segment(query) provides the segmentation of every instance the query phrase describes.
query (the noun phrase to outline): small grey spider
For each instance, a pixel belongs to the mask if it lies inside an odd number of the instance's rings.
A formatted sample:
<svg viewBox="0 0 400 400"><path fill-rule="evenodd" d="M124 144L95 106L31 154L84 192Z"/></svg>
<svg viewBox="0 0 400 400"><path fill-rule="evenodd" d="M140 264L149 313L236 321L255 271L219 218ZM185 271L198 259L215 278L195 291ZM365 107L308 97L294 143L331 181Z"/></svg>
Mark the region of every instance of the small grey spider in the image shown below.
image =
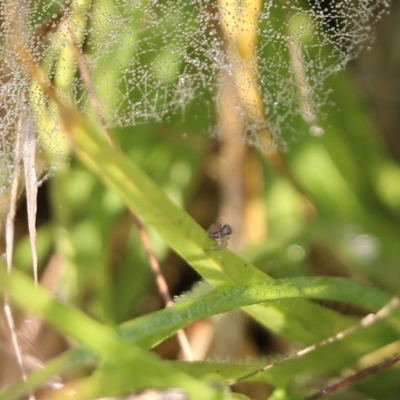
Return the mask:
<svg viewBox="0 0 400 400"><path fill-rule="evenodd" d="M228 224L220 224L219 219L209 227L207 232L208 232L209 237L215 241L215 245L210 249L212 250L218 250L226 247L230 236L232 233L232 229L230 225Z"/></svg>

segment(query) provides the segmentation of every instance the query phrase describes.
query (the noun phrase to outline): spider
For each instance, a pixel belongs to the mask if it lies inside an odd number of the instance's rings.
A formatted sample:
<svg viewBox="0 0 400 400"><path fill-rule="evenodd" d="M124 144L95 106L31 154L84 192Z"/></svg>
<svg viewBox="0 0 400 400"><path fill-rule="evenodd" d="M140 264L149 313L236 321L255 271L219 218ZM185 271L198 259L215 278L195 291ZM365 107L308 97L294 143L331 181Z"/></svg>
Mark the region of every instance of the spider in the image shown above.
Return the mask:
<svg viewBox="0 0 400 400"><path fill-rule="evenodd" d="M208 233L209 237L215 241L215 245L210 249L212 250L218 250L226 247L230 236L232 233L232 229L230 225L228 224L221 224L218 219L216 222L211 225L208 229Z"/></svg>

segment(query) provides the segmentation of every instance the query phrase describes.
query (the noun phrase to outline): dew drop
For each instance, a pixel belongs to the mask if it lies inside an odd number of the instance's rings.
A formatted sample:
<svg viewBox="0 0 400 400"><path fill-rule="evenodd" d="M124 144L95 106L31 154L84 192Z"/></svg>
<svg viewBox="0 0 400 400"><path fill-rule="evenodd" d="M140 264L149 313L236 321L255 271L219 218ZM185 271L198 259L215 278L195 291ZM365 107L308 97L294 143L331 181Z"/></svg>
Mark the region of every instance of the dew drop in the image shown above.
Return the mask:
<svg viewBox="0 0 400 400"><path fill-rule="evenodd" d="M310 134L316 137L320 137L324 135L324 133L325 133L323 128L319 126L314 125L310 127Z"/></svg>

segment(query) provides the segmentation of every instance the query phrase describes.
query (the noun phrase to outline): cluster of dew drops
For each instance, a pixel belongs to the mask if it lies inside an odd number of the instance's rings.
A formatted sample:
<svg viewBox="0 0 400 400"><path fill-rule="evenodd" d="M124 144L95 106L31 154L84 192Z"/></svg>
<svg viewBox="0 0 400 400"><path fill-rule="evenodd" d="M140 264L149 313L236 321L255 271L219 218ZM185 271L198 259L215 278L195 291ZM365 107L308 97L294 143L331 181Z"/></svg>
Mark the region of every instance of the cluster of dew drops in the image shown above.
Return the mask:
<svg viewBox="0 0 400 400"><path fill-rule="evenodd" d="M215 88L221 73L232 71L231 59L227 57L221 32L221 19L224 12L216 2L199 0L155 0L147 2L125 0L120 2L109 2L106 6L96 3L86 12L87 22L80 48L85 57L96 95L103 106L104 116L109 126L131 126L170 119L175 115L185 117L185 111L192 101L203 101L211 116L215 105L208 97L217 96ZM307 120L299 98L298 81L292 71L294 67L284 55L291 38L289 31L291 21L297 16L304 16L308 26L299 28L311 33L310 45L304 44L299 57L300 67L304 69L307 107L310 111L311 131L317 135L322 133L312 120L326 99L323 83L329 75L343 68L347 62L356 56L371 37L374 26L389 10L389 0L340 0L332 2L316 0L290 0L284 1L266 0L258 12L255 84L260 93L268 120L268 127L278 138L283 130L290 132L292 120L300 115ZM39 2L24 2L19 12L25 22L23 31L18 33L23 36L37 62L43 62L52 51L52 34L58 29L65 30L65 43L61 43L55 58L61 55L75 29L73 24L68 23L72 18L71 3L59 0ZM3 189L9 175L14 143L11 134L17 123L22 97L29 85L20 77L24 74L16 64L11 48L7 48L7 38L15 34L3 21L0 33L3 45L2 54L4 61L0 67L2 82L0 89L0 127L1 131L0 150L0 170L5 178L0 184ZM89 102L82 76L76 73L71 87L72 100L84 113L87 109ZM241 21L250 1L231 0L237 7L237 25ZM45 67L51 80L55 62ZM77 69L76 63L70 67Z"/></svg>

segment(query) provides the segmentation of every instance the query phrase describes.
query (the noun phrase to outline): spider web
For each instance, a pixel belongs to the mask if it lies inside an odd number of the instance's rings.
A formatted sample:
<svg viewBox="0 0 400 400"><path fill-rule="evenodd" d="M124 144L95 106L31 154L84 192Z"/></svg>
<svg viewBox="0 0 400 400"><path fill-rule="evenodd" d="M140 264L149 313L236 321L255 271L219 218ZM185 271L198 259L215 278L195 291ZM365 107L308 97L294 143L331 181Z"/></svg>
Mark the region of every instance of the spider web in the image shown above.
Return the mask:
<svg viewBox="0 0 400 400"><path fill-rule="evenodd" d="M340 70L359 53L371 38L375 24L389 11L388 0L343 0L339 1L297 0L284 1L268 0L263 2L238 0L216 2L195 0L77 1L42 0L15 3L21 22L15 26L7 20L12 1L1 5L2 22L0 35L2 43L0 102L0 126L1 130L0 153L1 190L6 192L13 167L14 132L22 109L30 102L33 109L38 133L37 150L62 155L64 150L55 121L56 111L32 95L34 91L22 68L10 42L10 37L17 34L22 36L36 62L40 64L61 97L87 114L91 112L90 96L95 96L100 103L104 119L109 127L131 126L156 122L185 121L202 113L210 117L208 132L212 130L213 116L224 98L218 88L224 84L224 75L233 75L240 93L234 112L238 112L247 130L249 142L257 144L260 131L267 130L277 144L282 146L299 132L306 130L315 135L324 134L318 123L321 106L327 101L326 78ZM71 55L71 44L78 47L93 87L89 91L75 56ZM248 34L256 35L246 44L252 49L246 57L239 41Z"/></svg>
<svg viewBox="0 0 400 400"><path fill-rule="evenodd" d="M23 56L16 52L16 38L27 46L32 58L42 69L61 99L88 114L97 113L93 105L94 97L100 106L102 119L108 127L123 127L158 122L179 124L186 120L206 120L207 124L199 123L198 131L219 133L215 116L228 103L243 125L249 143L264 147L266 134L273 139L268 144L284 147L287 141L306 129L316 136L324 133L319 124L319 111L328 98L324 83L329 76L344 68L347 63L357 55L371 38L374 26L389 9L388 0L268 0L262 1L228 0L69 0L9 0L0 3L0 55L0 219L6 221L6 255L8 271L11 271L16 203L20 181L24 181L27 196L29 232L35 281L38 282L36 242L36 208L37 186L68 152L58 124L56 107L28 77ZM25 374L10 303L5 297L5 309L14 347L24 380ZM235 87L234 100L228 98L233 92L224 88L233 82Z"/></svg>

